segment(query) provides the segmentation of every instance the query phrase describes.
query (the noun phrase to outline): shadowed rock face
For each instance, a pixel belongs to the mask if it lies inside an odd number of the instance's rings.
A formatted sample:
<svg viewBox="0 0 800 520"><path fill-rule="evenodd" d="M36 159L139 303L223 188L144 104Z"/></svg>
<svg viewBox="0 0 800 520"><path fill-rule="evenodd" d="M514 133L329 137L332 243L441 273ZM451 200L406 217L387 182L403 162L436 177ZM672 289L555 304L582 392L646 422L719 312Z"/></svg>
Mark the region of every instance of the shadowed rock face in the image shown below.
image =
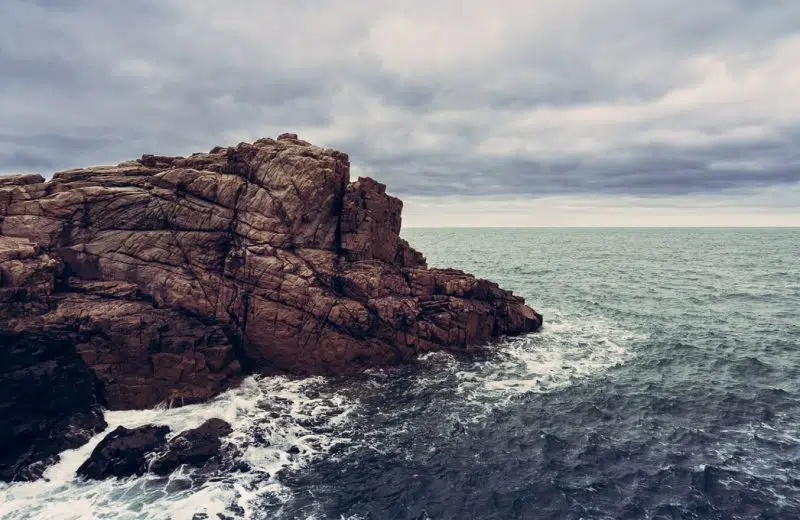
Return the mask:
<svg viewBox="0 0 800 520"><path fill-rule="evenodd" d="M23 337L0 333L0 481L29 480L39 478L50 463L56 461L60 452L79 447L107 426L96 396L95 380L91 372L75 351L73 345L56 336L30 334Z"/></svg>
<svg viewBox="0 0 800 520"><path fill-rule="evenodd" d="M143 408L167 400L179 404L205 400L236 383L245 372L312 374L341 374L404 362L419 353L441 349L464 349L500 335L534 331L541 325L541 316L495 284L455 270L427 269L424 257L400 238L402 201L386 194L384 186L366 177L350 183L348 155L314 146L290 134L185 157L150 156L113 166L57 172L48 183L39 175L0 177L0 332L6 345L21 345L30 338L58 338L65 346L63 355L80 357L94 380L98 402L112 409ZM0 385L10 376L6 372L0 366ZM0 410L9 397L0 389ZM27 369L40 362L33 356Z"/></svg>

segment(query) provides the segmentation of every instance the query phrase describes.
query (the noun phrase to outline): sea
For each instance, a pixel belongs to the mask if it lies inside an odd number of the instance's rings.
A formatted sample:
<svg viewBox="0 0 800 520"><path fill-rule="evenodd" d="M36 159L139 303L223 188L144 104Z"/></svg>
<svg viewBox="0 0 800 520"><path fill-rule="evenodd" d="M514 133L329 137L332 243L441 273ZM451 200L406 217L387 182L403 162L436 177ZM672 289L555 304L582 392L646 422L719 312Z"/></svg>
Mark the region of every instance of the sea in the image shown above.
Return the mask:
<svg viewBox="0 0 800 520"><path fill-rule="evenodd" d="M9 519L383 519L800 519L800 229L658 228L583 229L567 228L464 229L405 229L403 235L436 267L455 267L496 282L522 296L546 318L540 332L499 341L471 355L427 354L411 365L344 378L249 377L241 386L203 404L169 409L107 412L109 427L167 423L177 432L218 416L235 427L228 440L240 447L251 471L203 477L184 469L166 478L153 476L97 482L81 482L74 474L104 434L77 450L65 452L40 482L0 485L0 518Z"/></svg>

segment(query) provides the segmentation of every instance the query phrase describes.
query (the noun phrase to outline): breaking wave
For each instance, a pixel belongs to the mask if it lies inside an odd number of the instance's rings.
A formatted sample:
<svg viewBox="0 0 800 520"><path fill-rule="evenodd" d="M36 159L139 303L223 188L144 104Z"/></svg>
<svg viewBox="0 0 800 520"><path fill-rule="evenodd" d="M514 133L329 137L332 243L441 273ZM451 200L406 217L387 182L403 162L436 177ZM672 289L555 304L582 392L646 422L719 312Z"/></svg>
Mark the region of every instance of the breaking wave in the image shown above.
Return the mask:
<svg viewBox="0 0 800 520"><path fill-rule="evenodd" d="M251 518L255 515L254 503L281 505L290 493L280 481L281 472L298 470L310 460L326 453L334 446L348 440L339 435L357 406L335 392L318 390L327 383L321 378L298 380L281 377L262 378L250 377L238 387L206 403L175 408L159 408L150 410L106 412L108 429L80 448L62 453L60 462L47 470L43 481L0 486L0 517L7 519L79 519L92 517L122 519L167 518L190 519L199 514L215 519L220 515ZM199 482L192 478L191 472L177 472L165 478L148 475L121 480L84 481L75 476L76 470L106 434L118 426L133 427L149 424L164 424L170 426L174 434L199 425L213 416L228 421L235 430L226 440L236 445L252 468L249 472L222 476Z"/></svg>
<svg viewBox="0 0 800 520"><path fill-rule="evenodd" d="M433 403L448 408L456 423L478 423L492 410L507 403L512 396L524 393L541 393L565 387L575 381L625 363L632 355L626 345L637 337L601 320L571 320L555 311L541 332L505 341L471 357L439 352L422 356L416 365L387 370L373 370L351 379L319 378L249 377L239 386L206 403L174 408L105 412L108 428L83 447L62 453L60 461L46 472L43 481L0 485L0 517L11 520L44 519L69 520L87 518L127 519L258 518L325 518L324 507L299 497L316 493L313 487L296 486L294 477L311 463L343 464L366 448L379 453L401 449L397 446L427 419L419 417L420 424L407 423L406 416L418 413L418 407ZM75 477L76 470L105 435L118 426L131 428L147 424L170 425L173 434L196 427L213 416L231 423L234 432L225 439L240 449L250 471L197 480L190 470L180 470L167 477L148 475L120 480L86 481ZM381 417L404 423L400 428L384 424Z"/></svg>

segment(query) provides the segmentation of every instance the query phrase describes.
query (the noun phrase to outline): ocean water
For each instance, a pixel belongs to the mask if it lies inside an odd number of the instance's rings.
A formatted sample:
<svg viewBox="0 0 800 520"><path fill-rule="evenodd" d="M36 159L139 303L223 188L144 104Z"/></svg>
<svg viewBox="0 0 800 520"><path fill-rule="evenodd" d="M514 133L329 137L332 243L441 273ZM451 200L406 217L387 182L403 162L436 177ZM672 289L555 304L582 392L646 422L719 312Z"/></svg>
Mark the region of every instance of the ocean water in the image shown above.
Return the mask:
<svg viewBox="0 0 800 520"><path fill-rule="evenodd" d="M343 379L249 378L242 386L204 404L172 409L107 413L109 425L167 424L180 431L216 416L231 422L235 430L228 440L241 447L252 471L202 479L187 471L167 478L145 477L120 481L80 482L73 474L103 435L86 446L63 454L61 462L48 471L46 481L0 486L0 519L276 518L297 519L569 519L800 518L800 229L409 229L403 233L436 266L456 267L495 281L521 295L545 316L545 327L537 333L500 342L471 357L432 353L410 366Z"/></svg>

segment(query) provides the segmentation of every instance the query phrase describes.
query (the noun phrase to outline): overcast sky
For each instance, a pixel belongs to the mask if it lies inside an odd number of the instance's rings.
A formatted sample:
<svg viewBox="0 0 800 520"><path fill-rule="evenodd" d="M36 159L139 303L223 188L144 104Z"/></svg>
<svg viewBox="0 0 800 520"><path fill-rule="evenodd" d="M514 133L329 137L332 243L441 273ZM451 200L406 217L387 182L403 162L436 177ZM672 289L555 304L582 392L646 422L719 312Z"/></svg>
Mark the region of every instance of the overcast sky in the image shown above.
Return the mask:
<svg viewBox="0 0 800 520"><path fill-rule="evenodd" d="M432 0L265 1L261 0L3 0L0 38L0 173L53 171L71 167L118 162L148 153L181 155L285 132L351 154L352 176L369 175L388 185L388 191L406 201L405 222L408 226L493 225L800 225L800 0L504 0L500 2Z"/></svg>

